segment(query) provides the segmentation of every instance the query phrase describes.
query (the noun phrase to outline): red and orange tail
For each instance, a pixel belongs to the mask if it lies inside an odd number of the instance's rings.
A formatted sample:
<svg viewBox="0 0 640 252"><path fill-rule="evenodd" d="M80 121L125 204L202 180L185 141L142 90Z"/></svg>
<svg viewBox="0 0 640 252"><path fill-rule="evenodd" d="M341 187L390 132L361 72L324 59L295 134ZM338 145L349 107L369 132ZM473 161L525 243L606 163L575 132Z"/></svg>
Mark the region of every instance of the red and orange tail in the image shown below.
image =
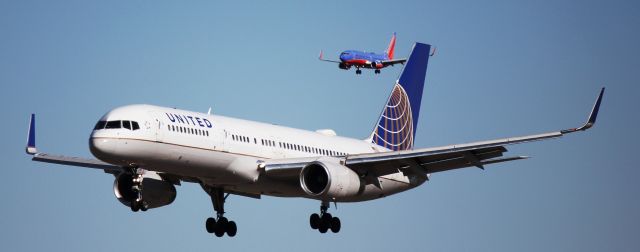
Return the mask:
<svg viewBox="0 0 640 252"><path fill-rule="evenodd" d="M396 38L396 33L394 32L390 42L386 51L385 51L387 55L388 59L393 59L395 46Z"/></svg>

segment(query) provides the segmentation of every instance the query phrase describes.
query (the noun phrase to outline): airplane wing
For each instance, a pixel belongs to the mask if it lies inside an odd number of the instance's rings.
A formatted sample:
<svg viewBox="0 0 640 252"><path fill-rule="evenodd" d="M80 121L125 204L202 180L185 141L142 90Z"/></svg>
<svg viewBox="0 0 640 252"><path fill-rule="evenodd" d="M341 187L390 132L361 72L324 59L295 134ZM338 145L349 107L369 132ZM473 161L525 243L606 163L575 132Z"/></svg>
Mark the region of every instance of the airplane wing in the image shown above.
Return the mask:
<svg viewBox="0 0 640 252"><path fill-rule="evenodd" d="M319 60L329 62L337 63L341 63L341 61L332 60L328 60L323 58L323 51L320 51L319 58Z"/></svg>
<svg viewBox="0 0 640 252"><path fill-rule="evenodd" d="M407 60L405 57L404 59L400 59L386 60L381 62L385 67L390 65L392 66L396 64L404 64Z"/></svg>
<svg viewBox="0 0 640 252"><path fill-rule="evenodd" d="M35 114L32 113L30 121L29 132L26 150L26 153L33 156L31 160L35 161L81 167L99 169L103 170L107 173L118 174L123 171L124 171L121 167L112 165L101 161L96 159L90 159L78 157L74 157L59 155L38 152L35 143Z"/></svg>
<svg viewBox="0 0 640 252"><path fill-rule="evenodd" d="M33 156L31 160L35 161L49 163L72 166L98 169L110 174L116 176L126 171L123 167L117 166L95 159L68 156L52 154L42 152L38 152L35 143L35 114L31 115L26 151L26 153ZM195 177L181 176L181 175L165 173L158 173L162 178L176 185L180 185L180 182L201 183L201 180ZM226 190L226 192L236 195L260 199L258 198L262 197L258 194L250 194L232 190Z"/></svg>
<svg viewBox="0 0 640 252"><path fill-rule="evenodd" d="M343 164L365 178L382 176L399 172L414 174L426 177L428 174L469 167L477 167L483 169L485 165L529 158L525 156L501 157L507 150L505 146L510 145L556 138L579 131L584 131L592 127L595 123L605 88L602 88L594 106L586 123L581 127L540 134L500 139L478 142L412 150L350 155L338 158ZM267 176L283 179L299 176L301 169L310 162L309 158L293 160L268 160L262 165Z"/></svg>

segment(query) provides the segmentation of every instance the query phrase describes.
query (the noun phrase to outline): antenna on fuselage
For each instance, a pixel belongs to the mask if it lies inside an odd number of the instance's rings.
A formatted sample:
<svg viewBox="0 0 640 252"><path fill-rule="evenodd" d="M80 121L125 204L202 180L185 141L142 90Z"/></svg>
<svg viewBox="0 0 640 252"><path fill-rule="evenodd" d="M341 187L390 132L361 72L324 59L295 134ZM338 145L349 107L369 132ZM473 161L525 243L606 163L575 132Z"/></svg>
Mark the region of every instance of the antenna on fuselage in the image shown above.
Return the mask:
<svg viewBox="0 0 640 252"><path fill-rule="evenodd" d="M210 106L207 113L209 116L211 113L212 108Z"/></svg>

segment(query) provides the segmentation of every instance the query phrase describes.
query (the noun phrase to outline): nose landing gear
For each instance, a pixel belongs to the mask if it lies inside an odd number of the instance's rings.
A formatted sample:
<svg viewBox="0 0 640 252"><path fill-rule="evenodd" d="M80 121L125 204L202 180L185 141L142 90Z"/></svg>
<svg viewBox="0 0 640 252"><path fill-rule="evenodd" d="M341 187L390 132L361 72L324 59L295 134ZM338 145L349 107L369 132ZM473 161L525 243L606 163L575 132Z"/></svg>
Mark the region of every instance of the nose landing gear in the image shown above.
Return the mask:
<svg viewBox="0 0 640 252"><path fill-rule="evenodd" d="M131 190L137 197L131 201L131 209L133 212L137 212L140 210L145 211L148 209L148 205L143 199L142 190L143 192L143 178L144 170L139 168L133 168L132 171L132 183Z"/></svg>

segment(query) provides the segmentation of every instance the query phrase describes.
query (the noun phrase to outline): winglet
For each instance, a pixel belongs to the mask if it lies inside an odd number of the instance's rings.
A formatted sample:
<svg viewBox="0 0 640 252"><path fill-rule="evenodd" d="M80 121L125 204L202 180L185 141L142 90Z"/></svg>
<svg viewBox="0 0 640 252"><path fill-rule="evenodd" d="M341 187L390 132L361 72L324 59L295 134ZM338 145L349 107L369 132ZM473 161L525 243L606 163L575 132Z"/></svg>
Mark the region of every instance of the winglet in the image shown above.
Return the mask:
<svg viewBox="0 0 640 252"><path fill-rule="evenodd" d="M321 50L319 55L319 59L322 60L323 60L323 51Z"/></svg>
<svg viewBox="0 0 640 252"><path fill-rule="evenodd" d="M596 101L594 105L587 121L584 125L578 128L569 129L561 131L561 133L570 133L578 131L584 131L592 127L596 122L597 117L600 107L603 96L604 95L605 87L602 87L602 88Z"/></svg>
<svg viewBox="0 0 640 252"><path fill-rule="evenodd" d="M31 114L30 124L28 134L27 144L26 149L26 153L30 155L36 154L37 150L35 144L35 114Z"/></svg>

